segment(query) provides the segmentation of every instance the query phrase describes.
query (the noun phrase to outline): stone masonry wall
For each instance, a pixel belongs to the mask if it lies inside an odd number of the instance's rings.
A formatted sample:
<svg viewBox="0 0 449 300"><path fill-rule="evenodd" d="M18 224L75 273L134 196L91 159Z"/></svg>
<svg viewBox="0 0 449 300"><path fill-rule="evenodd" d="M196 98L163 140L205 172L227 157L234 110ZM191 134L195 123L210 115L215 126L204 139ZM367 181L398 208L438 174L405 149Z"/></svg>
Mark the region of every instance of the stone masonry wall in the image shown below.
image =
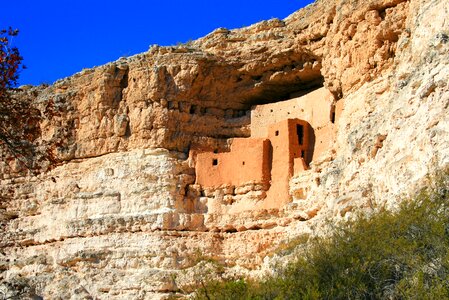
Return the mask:
<svg viewBox="0 0 449 300"><path fill-rule="evenodd" d="M22 87L21 93L37 102L42 112L51 104L58 110L57 116L40 122L42 144L51 144L60 162L35 177L16 165L0 161L0 289L7 288L8 283L22 282L32 287L36 294L46 299L162 299L177 292L195 276L205 261L213 260L224 265L225 274L261 276L286 259L274 249L303 234L317 235L330 233L325 221L330 219L335 223L354 216L361 211L372 213L379 209L394 209L400 200L420 186L428 174L449 164L449 46L448 33L449 8L446 0L320 0L283 20L273 19L235 30L219 29L200 39L178 47L153 47L145 53L81 72L47 87ZM261 104L282 105L279 101L324 85L332 94L324 109L313 116L323 118L323 126L334 127L323 141L329 149L313 159L308 168L291 178L289 188L291 198L279 210L258 205L266 195L267 187L254 183L232 188L226 185L215 188L204 188L195 184L195 173L187 154L193 148L226 151L230 149L229 138L248 138L251 134L250 107ZM332 124L333 104L337 116Z"/></svg>

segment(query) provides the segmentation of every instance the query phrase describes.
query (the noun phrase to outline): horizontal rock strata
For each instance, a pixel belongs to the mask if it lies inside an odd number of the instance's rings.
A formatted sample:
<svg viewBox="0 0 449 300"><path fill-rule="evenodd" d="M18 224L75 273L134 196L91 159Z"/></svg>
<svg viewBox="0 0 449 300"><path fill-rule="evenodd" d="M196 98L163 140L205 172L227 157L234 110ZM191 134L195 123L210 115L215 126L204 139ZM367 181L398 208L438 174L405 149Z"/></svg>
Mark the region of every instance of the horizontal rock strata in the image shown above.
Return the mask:
<svg viewBox="0 0 449 300"><path fill-rule="evenodd" d="M16 97L30 97L37 103L43 115L50 106L57 114L41 121L39 143L51 145L58 162L39 175L31 175L18 163L3 156L0 161L1 289L15 282L23 282L45 299L158 299L183 289L182 274L192 274L200 261L213 260L225 265L226 273L260 276L281 258L275 252L276 247L302 234L327 234L326 218L338 222L360 211L372 212L382 208L394 209L402 196L413 192L427 175L449 163L449 8L445 0L399 0L341 1L319 0L283 20L273 19L244 28L232 30L221 28L198 40L175 47L152 46L147 52L73 75L47 87L23 87ZM249 182L238 186L203 187L195 183L195 168L188 154L191 149L227 152L234 138L251 137L251 107L297 97L323 86L331 91L339 113L331 146L311 162L309 168L292 177L289 186L292 200L277 209L263 209L261 205L268 187Z"/></svg>

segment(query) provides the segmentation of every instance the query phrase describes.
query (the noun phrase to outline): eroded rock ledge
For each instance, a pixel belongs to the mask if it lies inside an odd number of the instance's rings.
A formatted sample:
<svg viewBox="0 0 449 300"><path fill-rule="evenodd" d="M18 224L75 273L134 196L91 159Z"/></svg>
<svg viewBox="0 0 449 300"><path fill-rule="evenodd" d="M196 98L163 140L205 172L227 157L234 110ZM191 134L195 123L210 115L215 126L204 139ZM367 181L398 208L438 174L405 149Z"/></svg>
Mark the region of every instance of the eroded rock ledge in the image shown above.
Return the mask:
<svg viewBox="0 0 449 300"><path fill-rule="evenodd" d="M37 176L26 175L20 165L3 158L0 162L1 196L1 240L0 263L2 282L13 282L20 276L44 298L152 299L164 297L180 287L173 275L191 271L199 254L226 263L227 272L257 276L269 269L276 245L303 234L326 234L325 219L342 220L361 210L372 212L380 208L394 208L402 195L411 192L427 174L449 163L449 76L448 5L444 0L410 0L334 1L320 0L282 20L274 19L236 30L219 29L192 43L175 47L152 46L148 52L75 74L48 87L23 87L21 96L35 99L43 113L50 104L58 110L57 115L40 123L42 143L57 145L55 152L60 164ZM275 208L261 205L274 182L228 184L204 186L198 183L192 151L226 153L232 150L233 139L257 138L254 133L261 126L252 115L255 106L271 104L289 114L292 108L288 101L324 87L331 92L327 107L312 114L327 120L319 126L308 120L317 134L314 150L317 154L288 178L285 196Z"/></svg>

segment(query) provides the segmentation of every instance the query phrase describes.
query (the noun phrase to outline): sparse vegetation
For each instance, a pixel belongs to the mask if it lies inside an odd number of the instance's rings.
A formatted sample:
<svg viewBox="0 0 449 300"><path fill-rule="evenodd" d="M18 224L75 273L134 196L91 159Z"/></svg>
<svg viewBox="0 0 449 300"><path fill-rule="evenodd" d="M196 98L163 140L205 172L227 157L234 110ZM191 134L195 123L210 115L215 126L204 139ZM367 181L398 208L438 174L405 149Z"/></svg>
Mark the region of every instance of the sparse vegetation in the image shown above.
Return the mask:
<svg viewBox="0 0 449 300"><path fill-rule="evenodd" d="M279 274L261 281L255 281L239 279L235 280L212 280L200 286L195 292L194 299L449 299L449 168L433 179L429 181L429 185L409 201L404 201L396 212L382 211L370 218L362 216L335 229L333 236L326 238L316 238L309 242L307 249L285 268L281 268Z"/></svg>
<svg viewBox="0 0 449 300"><path fill-rule="evenodd" d="M24 169L36 171L41 167L43 162L54 162L55 160L50 149L40 149L37 140L40 134L40 128L39 123L42 117L42 114L34 102L34 98L24 93L19 93L20 89L17 89L19 75L24 66L21 64L23 59L16 47L12 45L12 39L18 35L19 30L10 28L0 30L0 155L1 161L16 172ZM54 115L53 107L49 104L45 113L50 117Z"/></svg>
<svg viewBox="0 0 449 300"><path fill-rule="evenodd" d="M181 46L190 47L192 46L194 41L191 39L190 39L185 42L178 42L177 41L176 46L181 47Z"/></svg>

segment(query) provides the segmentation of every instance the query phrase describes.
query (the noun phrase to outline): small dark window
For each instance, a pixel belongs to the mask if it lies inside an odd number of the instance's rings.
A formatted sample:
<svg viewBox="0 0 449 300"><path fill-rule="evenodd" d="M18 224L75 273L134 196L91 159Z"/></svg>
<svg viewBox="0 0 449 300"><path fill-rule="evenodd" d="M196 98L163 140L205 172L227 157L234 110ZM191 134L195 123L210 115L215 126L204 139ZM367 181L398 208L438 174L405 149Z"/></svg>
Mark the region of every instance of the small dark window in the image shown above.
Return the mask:
<svg viewBox="0 0 449 300"><path fill-rule="evenodd" d="M189 112L190 114L194 114L196 110L196 105L191 105Z"/></svg>
<svg viewBox="0 0 449 300"><path fill-rule="evenodd" d="M275 132L275 136L279 136L279 131L277 129Z"/></svg>
<svg viewBox="0 0 449 300"><path fill-rule="evenodd" d="M304 158L305 156L305 151L303 150L301 150L301 157Z"/></svg>
<svg viewBox="0 0 449 300"><path fill-rule="evenodd" d="M270 112L273 112L273 109L270 109Z"/></svg>
<svg viewBox="0 0 449 300"><path fill-rule="evenodd" d="M214 166L218 165L218 159L213 159L212 164Z"/></svg>
<svg viewBox="0 0 449 300"><path fill-rule="evenodd" d="M335 111L335 105L333 105L331 106L330 117L330 121L333 123L335 123L336 114Z"/></svg>
<svg viewBox="0 0 449 300"><path fill-rule="evenodd" d="M245 165L245 161L244 162L243 160L242 165Z"/></svg>
<svg viewBox="0 0 449 300"><path fill-rule="evenodd" d="M304 139L304 127L302 125L298 125L296 126L297 128L297 133L299 145L303 145Z"/></svg>
<svg viewBox="0 0 449 300"><path fill-rule="evenodd" d="M214 149L213 153L216 153L214 154L218 153L218 149Z"/></svg>

